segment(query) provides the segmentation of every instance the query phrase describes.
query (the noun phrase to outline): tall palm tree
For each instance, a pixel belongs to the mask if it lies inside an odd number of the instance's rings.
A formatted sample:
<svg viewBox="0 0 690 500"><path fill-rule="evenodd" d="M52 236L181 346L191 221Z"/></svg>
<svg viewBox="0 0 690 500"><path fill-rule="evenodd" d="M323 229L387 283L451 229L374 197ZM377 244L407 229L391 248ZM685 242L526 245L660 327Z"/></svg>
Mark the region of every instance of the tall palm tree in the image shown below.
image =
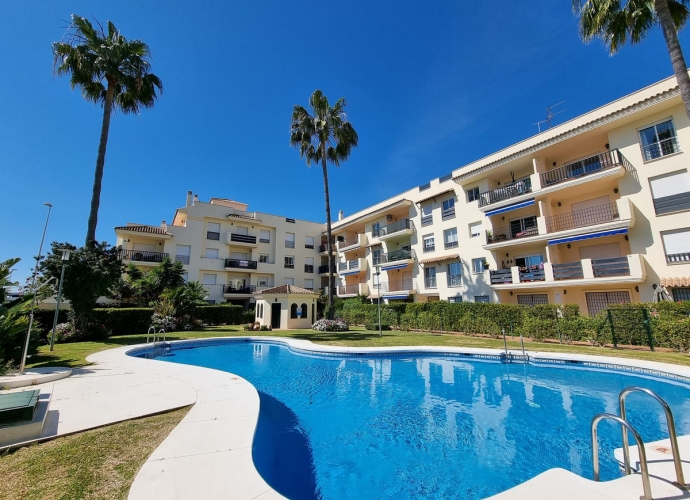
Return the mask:
<svg viewBox="0 0 690 500"><path fill-rule="evenodd" d="M96 29L86 18L72 15L72 22L63 41L54 43L52 47L54 58L54 73L60 76L69 73L71 88L80 87L84 98L95 103L100 103L103 107L103 117L86 239L87 245L95 239L102 180L111 114L114 109L126 114L140 112L141 107L151 108L162 91L162 82L158 77L150 72L150 53L148 45L139 40L127 40L116 28L112 22L107 21L107 32L100 23Z"/></svg>
<svg viewBox="0 0 690 500"><path fill-rule="evenodd" d="M690 14L689 10L690 0L572 0L573 8L580 16L580 33L584 41L588 42L597 37L603 39L612 56L629 40L631 44L638 44L657 24L661 27L686 112L690 118L690 79L677 34L687 21Z"/></svg>
<svg viewBox="0 0 690 500"><path fill-rule="evenodd" d="M326 96L317 88L310 97L309 104L312 114L300 105L295 105L292 113L290 142L292 146L299 148L300 157L306 161L308 167L313 163L321 163L323 173L326 214L328 262L329 273L328 280L328 293L329 317L333 316L333 273L331 216L329 192L327 162L337 165L349 158L352 148L358 146L358 136L352 125L348 120L344 110L347 104L345 98L341 98L331 107Z"/></svg>

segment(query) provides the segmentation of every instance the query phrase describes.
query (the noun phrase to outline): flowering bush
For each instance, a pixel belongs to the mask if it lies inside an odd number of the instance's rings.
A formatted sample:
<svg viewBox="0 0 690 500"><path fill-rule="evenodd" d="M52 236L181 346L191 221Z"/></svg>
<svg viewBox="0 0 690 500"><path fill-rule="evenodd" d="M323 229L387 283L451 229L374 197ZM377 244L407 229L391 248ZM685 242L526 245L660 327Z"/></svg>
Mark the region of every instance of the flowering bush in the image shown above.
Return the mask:
<svg viewBox="0 0 690 500"><path fill-rule="evenodd" d="M167 332L176 330L176 325L175 318L171 316L165 316L157 312L153 314L151 319L151 323L157 330L162 328Z"/></svg>
<svg viewBox="0 0 690 500"><path fill-rule="evenodd" d="M76 331L72 322L56 324L56 342L59 343L73 342L78 339L78 335Z"/></svg>
<svg viewBox="0 0 690 500"><path fill-rule="evenodd" d="M348 323L343 320L336 320L320 319L313 324L312 329L319 331L348 331L349 329Z"/></svg>

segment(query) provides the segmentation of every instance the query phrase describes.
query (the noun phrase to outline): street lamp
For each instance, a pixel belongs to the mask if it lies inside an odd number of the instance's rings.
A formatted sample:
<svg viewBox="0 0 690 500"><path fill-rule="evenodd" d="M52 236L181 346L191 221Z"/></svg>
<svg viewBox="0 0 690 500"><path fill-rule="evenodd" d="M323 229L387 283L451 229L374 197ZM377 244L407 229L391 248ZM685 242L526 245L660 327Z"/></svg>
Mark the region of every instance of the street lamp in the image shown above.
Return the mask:
<svg viewBox="0 0 690 500"><path fill-rule="evenodd" d="M58 320L59 311L61 300L61 296L64 277L66 263L69 261L71 250L66 248L59 249L62 253L61 259L62 261L62 266L57 299L52 332L50 344L50 351L53 351L54 347L54 341L56 332L56 328Z"/></svg>
<svg viewBox="0 0 690 500"><path fill-rule="evenodd" d="M378 313L379 335L381 338L382 336L381 313L381 304L380 281L380 276L381 272L379 266L377 266L376 269L377 270L375 274L377 278L377 297Z"/></svg>
<svg viewBox="0 0 690 500"><path fill-rule="evenodd" d="M36 303L36 294L38 290L35 289L35 285L39 262L40 262L45 236L49 220L51 210L53 205L47 202L43 205L48 207L48 211L40 244L39 251L33 275L31 288L34 294L32 298L30 320L20 366L19 374L23 374L25 366L31 332L34 316L34 311Z"/></svg>

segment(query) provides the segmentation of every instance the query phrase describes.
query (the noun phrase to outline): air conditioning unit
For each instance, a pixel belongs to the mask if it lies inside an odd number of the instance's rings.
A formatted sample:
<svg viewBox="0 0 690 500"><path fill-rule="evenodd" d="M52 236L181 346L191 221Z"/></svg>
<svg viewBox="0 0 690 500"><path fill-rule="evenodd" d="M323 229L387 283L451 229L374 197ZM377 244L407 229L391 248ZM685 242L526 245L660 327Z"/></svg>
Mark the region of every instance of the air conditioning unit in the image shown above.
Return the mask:
<svg viewBox="0 0 690 500"><path fill-rule="evenodd" d="M393 215L389 214L386 217L387 221L393 221Z"/></svg>

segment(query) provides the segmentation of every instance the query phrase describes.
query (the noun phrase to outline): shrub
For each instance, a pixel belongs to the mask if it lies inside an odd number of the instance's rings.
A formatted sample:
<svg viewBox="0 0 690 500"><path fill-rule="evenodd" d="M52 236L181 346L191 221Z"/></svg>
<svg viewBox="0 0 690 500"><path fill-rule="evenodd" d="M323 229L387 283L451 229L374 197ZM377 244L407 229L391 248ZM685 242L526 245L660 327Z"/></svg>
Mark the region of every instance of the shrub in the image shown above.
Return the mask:
<svg viewBox="0 0 690 500"><path fill-rule="evenodd" d="M667 318L659 320L656 324L655 339L660 346L670 348L680 352L687 353L690 349L690 317L678 317L676 318Z"/></svg>
<svg viewBox="0 0 690 500"><path fill-rule="evenodd" d="M227 304L221 304L219 305L214 305L198 306L195 313L197 318L204 324L213 325L219 325L223 324L232 325L237 325L245 323L254 323L254 313L250 310L248 315L243 311L243 307L239 305Z"/></svg>
<svg viewBox="0 0 690 500"><path fill-rule="evenodd" d="M92 311L92 323L104 326L100 330L92 328L90 324L88 335L82 335L82 340L94 340L107 338L110 335L120 335L145 334L148 330L152 322L153 310L150 308L109 308L105 309L96 309Z"/></svg>
<svg viewBox="0 0 690 500"><path fill-rule="evenodd" d="M379 324L377 323L368 323L364 325L366 330L374 331L378 331L379 329ZM381 330L391 330L391 329L390 325L382 323L381 324Z"/></svg>
<svg viewBox="0 0 690 500"><path fill-rule="evenodd" d="M313 324L312 329L319 331L335 331L337 332L348 331L349 329L348 323L342 320L334 320L320 319Z"/></svg>
<svg viewBox="0 0 690 500"><path fill-rule="evenodd" d="M34 323L31 329L36 331L39 337L42 341L47 342L52 331L53 322L55 313L54 309L35 309L34 314ZM68 318L69 311L65 309L61 309L58 314L58 324L69 322L69 316Z"/></svg>

